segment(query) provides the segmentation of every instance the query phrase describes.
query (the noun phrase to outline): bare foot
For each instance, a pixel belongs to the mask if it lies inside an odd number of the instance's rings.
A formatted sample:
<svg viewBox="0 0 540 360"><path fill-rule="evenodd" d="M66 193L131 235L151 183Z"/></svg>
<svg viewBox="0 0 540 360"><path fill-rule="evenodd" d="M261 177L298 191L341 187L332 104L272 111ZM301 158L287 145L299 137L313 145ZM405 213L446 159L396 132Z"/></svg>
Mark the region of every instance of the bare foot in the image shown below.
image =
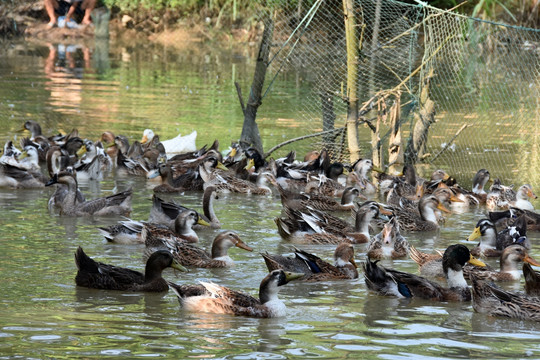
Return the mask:
<svg viewBox="0 0 540 360"><path fill-rule="evenodd" d="M52 21L50 22L46 25L47 30L48 29L51 29L56 26L56 21Z"/></svg>

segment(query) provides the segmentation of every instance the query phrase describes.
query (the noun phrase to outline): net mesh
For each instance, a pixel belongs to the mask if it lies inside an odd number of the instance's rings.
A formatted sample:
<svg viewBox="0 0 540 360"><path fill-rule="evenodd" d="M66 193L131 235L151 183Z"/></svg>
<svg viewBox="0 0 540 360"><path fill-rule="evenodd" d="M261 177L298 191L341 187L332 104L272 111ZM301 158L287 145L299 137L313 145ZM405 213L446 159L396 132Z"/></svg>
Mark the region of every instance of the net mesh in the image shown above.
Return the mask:
<svg viewBox="0 0 540 360"><path fill-rule="evenodd" d="M358 94L361 109L358 132L361 157L378 156L385 166L392 160L398 164L402 159L392 159L388 152L396 141L391 135L398 127L401 135L397 139L406 159L412 155L407 150L414 149L414 158L431 170L436 167L443 168L455 175L470 179L479 168L497 169L509 181L532 177L540 165L538 150L540 63L540 32L534 29L520 28L482 21L420 4L407 4L397 1L355 0L353 10L356 22L356 42L358 49ZM273 77L286 76L292 71L300 72L311 87L296 111L305 128L306 135L326 131L324 135L307 139L313 148L326 147L336 159L349 160L349 154L345 132L347 113L347 51L342 1L321 1L304 2L305 9L295 8L272 15L275 26L268 83L270 96L279 96L280 92L271 88ZM397 104L401 110L394 124L391 120L392 106ZM378 129L378 138L374 136L374 129Z"/></svg>

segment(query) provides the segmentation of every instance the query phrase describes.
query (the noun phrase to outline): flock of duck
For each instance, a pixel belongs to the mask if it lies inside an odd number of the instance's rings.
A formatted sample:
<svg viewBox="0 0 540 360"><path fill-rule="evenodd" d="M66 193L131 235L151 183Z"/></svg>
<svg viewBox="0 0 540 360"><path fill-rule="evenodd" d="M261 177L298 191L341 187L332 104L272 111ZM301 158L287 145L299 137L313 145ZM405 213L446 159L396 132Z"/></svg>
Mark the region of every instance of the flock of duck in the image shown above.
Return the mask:
<svg viewBox="0 0 540 360"><path fill-rule="evenodd" d="M429 180L418 177L413 166L405 165L401 174L390 175L373 166L370 159L362 159L351 165L332 162L326 150L309 152L302 161L296 160L294 151L283 158L266 160L254 148L244 148L235 144L221 154L218 142L198 149L195 145L196 132L162 142L151 130L145 130L141 140L130 143L127 137L105 132L97 142L81 138L76 130L67 135L44 137L38 123L27 120L22 128L31 134L20 142L21 151L10 140L5 144L0 161L0 186L21 188L56 187L48 202L49 210L64 216L123 216L117 224L98 229L108 241L125 244L139 243L145 245L143 258L147 262L144 273L95 261L79 247L74 255L78 270L75 281L78 286L126 291L164 292L172 289L185 310L259 317L273 317L285 315L285 305L278 297L279 287L291 281L341 281L358 278L359 274L355 260L355 244L367 244L366 258L361 265L367 288L381 295L410 298L415 297L436 301L472 301L475 311L492 315L540 321L540 275L530 265L540 266L527 252L532 248L526 232L540 230L540 219L529 199L536 197L529 184L523 185L516 191L497 180L491 181L489 171L481 168L474 177L471 191L463 188L443 170L434 171ZM280 194L282 213L275 221L279 235L292 244L335 244L333 264L295 246L293 257L267 253L261 254L270 273L260 283L259 298L210 282L179 285L165 280L161 274L168 266L183 272L188 267L216 268L235 265L227 250L233 247L253 251L235 231L222 231L214 239L210 254L198 246L197 230L204 225L220 230L221 224L214 211L213 204L218 195L227 192L260 195ZM450 245L444 252L424 253L410 245L403 233L438 230L450 208L471 208L481 206L488 210L486 217L478 221L468 240L481 239L472 250L461 244ZM129 219L133 189L128 189L106 197L87 200L77 185L83 179L100 180L111 171L152 179L161 177L161 184L156 184L148 222ZM159 197L162 193L181 194L190 191L203 192L203 214ZM409 257L419 265L419 275L399 271L380 265L379 260ZM502 281L520 281L522 271L525 278L525 293L511 293L493 284ZM500 270L493 269L481 261L481 257L499 257ZM483 190L491 182L488 192Z"/></svg>

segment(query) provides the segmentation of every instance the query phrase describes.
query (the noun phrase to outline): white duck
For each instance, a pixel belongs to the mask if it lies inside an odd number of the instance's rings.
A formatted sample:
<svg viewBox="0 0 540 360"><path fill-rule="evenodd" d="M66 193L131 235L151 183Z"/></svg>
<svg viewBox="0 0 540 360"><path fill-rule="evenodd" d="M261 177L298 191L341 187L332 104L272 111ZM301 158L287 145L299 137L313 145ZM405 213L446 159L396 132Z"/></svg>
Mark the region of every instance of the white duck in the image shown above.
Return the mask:
<svg viewBox="0 0 540 360"><path fill-rule="evenodd" d="M160 141L163 145L165 149L168 159L176 155L189 152L193 152L197 150L196 143L197 132L193 131L191 134L184 136L179 135L172 139ZM140 144L144 144L153 140L155 136L154 132L150 129L145 129L143 133L143 137Z"/></svg>
<svg viewBox="0 0 540 360"><path fill-rule="evenodd" d="M537 199L537 197L534 193L530 184L526 184L521 186L518 190L516 194L516 200L513 204L514 207L524 210L534 211L534 207L528 198Z"/></svg>

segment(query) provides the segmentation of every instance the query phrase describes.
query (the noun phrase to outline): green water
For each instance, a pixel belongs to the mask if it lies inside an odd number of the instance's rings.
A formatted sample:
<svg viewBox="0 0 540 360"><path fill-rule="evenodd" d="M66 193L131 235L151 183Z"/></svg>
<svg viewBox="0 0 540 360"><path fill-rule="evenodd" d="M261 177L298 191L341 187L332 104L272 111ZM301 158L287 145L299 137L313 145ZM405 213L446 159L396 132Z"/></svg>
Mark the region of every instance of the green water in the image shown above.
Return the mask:
<svg viewBox="0 0 540 360"><path fill-rule="evenodd" d="M437 303L380 297L367 291L363 279L315 284L291 283L283 287L280 293L288 308L288 316L275 319L254 319L221 315L188 313L181 310L174 294L153 295L91 290L75 287L73 253L79 245L92 257L104 262L142 270L142 246L108 244L100 234L97 227L116 223L120 218L71 219L49 214L46 205L52 189L38 190L0 189L1 228L0 247L0 358L127 358L142 357L254 359L317 358L451 358L540 357L540 326L532 322L491 318L474 313L470 304ZM48 45L9 44L0 55L0 141L12 139L25 120L32 119L41 122L46 135L78 128L82 136L95 139L105 130L125 134L133 140L140 139L145 128L150 127L164 138L197 130L199 147L219 138L222 150L241 133L242 115L233 82L238 80L246 95L254 66L255 48L220 49L216 46L177 50L144 44L134 46L110 45L108 51L93 47L85 67L84 48L72 48L73 66L62 59L62 47L53 60L53 73L47 67ZM193 269L188 273L177 274L167 270L163 276L180 284L209 280L256 295L266 269L259 252L290 253L290 245L280 239L273 220L282 210L277 196L260 197L230 194L221 196L214 207L224 229L235 230L255 252L230 251L237 265L231 269ZM307 125L297 121L297 106L310 89L305 74L296 73L281 77L275 85L277 95L266 98L259 122L265 149L292 137L303 135ZM418 249L429 252L457 242L466 243L465 239L485 210L479 209L467 213L450 215L438 234L411 234L406 237ZM110 176L100 184L90 183L81 187L90 199L132 186L135 190L132 218L139 220L148 219L153 186L142 179ZM172 197L186 206L201 209L201 193L189 193ZM382 262L405 271L416 272L416 266L408 259ZM302 246L326 259L331 259L333 248L329 246ZM208 247L219 230L204 229L200 232L201 246ZM540 259L537 234L530 234L533 245L532 256ZM365 259L365 244L355 247L357 263ZM284 148L282 152L295 149L301 154L310 146ZM522 289L522 283L504 285L517 290Z"/></svg>

